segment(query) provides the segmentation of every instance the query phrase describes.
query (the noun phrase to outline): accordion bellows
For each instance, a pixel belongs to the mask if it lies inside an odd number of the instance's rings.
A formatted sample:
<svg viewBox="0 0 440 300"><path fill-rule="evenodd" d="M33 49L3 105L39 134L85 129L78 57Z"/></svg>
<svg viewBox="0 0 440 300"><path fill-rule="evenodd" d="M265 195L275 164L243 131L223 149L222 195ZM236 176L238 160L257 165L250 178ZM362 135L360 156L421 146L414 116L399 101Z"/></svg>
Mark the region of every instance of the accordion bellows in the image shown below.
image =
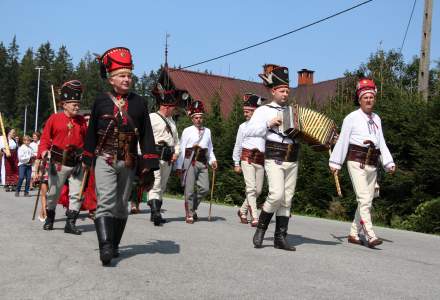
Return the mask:
<svg viewBox="0 0 440 300"><path fill-rule="evenodd" d="M314 150L321 151L330 149L334 137L337 132L336 129L336 123L331 119L321 113L308 108L302 107L298 105L290 106L282 112L280 112L282 121L282 125L280 126L280 130L289 137L299 139L310 145Z"/></svg>

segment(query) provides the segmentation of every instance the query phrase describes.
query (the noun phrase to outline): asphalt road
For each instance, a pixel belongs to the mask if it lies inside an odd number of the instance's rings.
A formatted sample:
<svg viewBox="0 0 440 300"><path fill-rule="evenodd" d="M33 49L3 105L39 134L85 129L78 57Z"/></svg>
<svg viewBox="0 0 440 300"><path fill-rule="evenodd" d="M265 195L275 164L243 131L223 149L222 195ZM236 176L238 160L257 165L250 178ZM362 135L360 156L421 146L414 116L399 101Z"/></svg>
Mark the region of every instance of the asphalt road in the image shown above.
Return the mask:
<svg viewBox="0 0 440 300"><path fill-rule="evenodd" d="M417 233L381 228L376 228L377 234L386 240L377 250L346 243L349 223L299 216L291 218L288 239L298 248L295 253L272 248L274 224L269 227L263 249L254 249L252 244L253 228L239 223L235 208L213 205L213 221L207 222L208 203L202 204L199 210L200 221L192 225L185 223L183 201L168 199L164 204L164 216L170 221L162 227L155 227L149 221L148 207L142 207L142 213L130 216L121 244L121 257L112 261L112 267L102 267L99 260L98 245L93 223L83 213L77 223L84 234L77 236L63 233L65 216L62 207L58 207L54 232L43 231L41 221L31 221L34 198L14 197L14 193L7 193L2 190L0 194L0 299L249 299L440 299L440 237Z"/></svg>

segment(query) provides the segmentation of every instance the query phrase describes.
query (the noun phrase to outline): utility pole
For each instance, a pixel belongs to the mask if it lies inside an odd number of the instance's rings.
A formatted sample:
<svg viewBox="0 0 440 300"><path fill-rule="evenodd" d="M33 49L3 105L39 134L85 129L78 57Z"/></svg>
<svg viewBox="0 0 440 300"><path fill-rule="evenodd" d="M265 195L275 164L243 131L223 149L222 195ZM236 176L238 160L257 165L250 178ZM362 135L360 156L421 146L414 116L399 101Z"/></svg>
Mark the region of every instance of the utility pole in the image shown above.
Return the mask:
<svg viewBox="0 0 440 300"><path fill-rule="evenodd" d="M35 127L34 131L36 132L38 128L38 118L39 102L39 98L40 80L40 73L43 68L44 70L44 67L42 66L38 66L34 69L38 70L38 75L37 92L36 105L35 122Z"/></svg>
<svg viewBox="0 0 440 300"><path fill-rule="evenodd" d="M23 132L24 130L24 135L26 135L27 125L27 111L28 105L25 106L24 121L24 128Z"/></svg>
<svg viewBox="0 0 440 300"><path fill-rule="evenodd" d="M433 0L425 0L424 5L423 21L422 36L420 58L419 64L418 85L418 90L421 95L423 100L426 101L428 100L429 85L429 77L430 55L431 31L432 16Z"/></svg>

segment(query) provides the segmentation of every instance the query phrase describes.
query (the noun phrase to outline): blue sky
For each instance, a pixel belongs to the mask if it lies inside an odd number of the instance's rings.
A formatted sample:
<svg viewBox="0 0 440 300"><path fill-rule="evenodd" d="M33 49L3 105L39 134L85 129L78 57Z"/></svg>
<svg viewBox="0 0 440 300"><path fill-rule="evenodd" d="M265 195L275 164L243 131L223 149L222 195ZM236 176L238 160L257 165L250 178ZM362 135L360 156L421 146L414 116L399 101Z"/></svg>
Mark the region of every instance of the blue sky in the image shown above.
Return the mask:
<svg viewBox="0 0 440 300"><path fill-rule="evenodd" d="M206 0L134 1L109 0L105 1L22 0L18 1L0 0L0 41L8 45L15 34L22 54L29 46L35 49L48 40L56 50L65 44L75 65L87 51L101 53L114 46L125 46L131 49L134 56L135 71L138 75L158 68L164 60L165 33L170 33L169 65L188 65L235 50L289 31L359 3L363 0L309 0L305 1L283 0L276 1L252 0L235 0L213 1ZM341 77L346 70L353 70L368 59L369 55L381 47L385 50L396 49L400 47L414 0L375 0L363 6L338 17L264 45L226 58L192 68L194 71L207 69L216 74L257 81L264 63L273 63L288 66L292 73L303 68L315 70L315 82ZM405 59L409 60L420 52L423 0L418 0L403 51ZM440 60L440 9L438 1L434 6L431 48L431 62ZM295 74L291 84L296 87Z"/></svg>

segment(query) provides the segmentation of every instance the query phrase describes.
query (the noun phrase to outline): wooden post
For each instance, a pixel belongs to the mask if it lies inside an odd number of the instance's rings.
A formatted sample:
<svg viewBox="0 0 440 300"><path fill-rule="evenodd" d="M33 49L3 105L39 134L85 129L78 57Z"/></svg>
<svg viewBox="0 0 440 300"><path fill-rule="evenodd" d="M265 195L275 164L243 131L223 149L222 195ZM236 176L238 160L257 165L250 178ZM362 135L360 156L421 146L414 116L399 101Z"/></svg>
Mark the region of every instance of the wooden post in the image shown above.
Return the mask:
<svg viewBox="0 0 440 300"><path fill-rule="evenodd" d="M425 0L424 6L423 21L421 48L419 65L418 84L418 90L421 95L423 100L426 101L428 100L429 86L429 76L430 54L431 34L432 12L433 3L432 0Z"/></svg>
<svg viewBox="0 0 440 300"><path fill-rule="evenodd" d="M54 111L56 114L57 112L56 100L55 95L53 85L51 85L52 96Z"/></svg>

